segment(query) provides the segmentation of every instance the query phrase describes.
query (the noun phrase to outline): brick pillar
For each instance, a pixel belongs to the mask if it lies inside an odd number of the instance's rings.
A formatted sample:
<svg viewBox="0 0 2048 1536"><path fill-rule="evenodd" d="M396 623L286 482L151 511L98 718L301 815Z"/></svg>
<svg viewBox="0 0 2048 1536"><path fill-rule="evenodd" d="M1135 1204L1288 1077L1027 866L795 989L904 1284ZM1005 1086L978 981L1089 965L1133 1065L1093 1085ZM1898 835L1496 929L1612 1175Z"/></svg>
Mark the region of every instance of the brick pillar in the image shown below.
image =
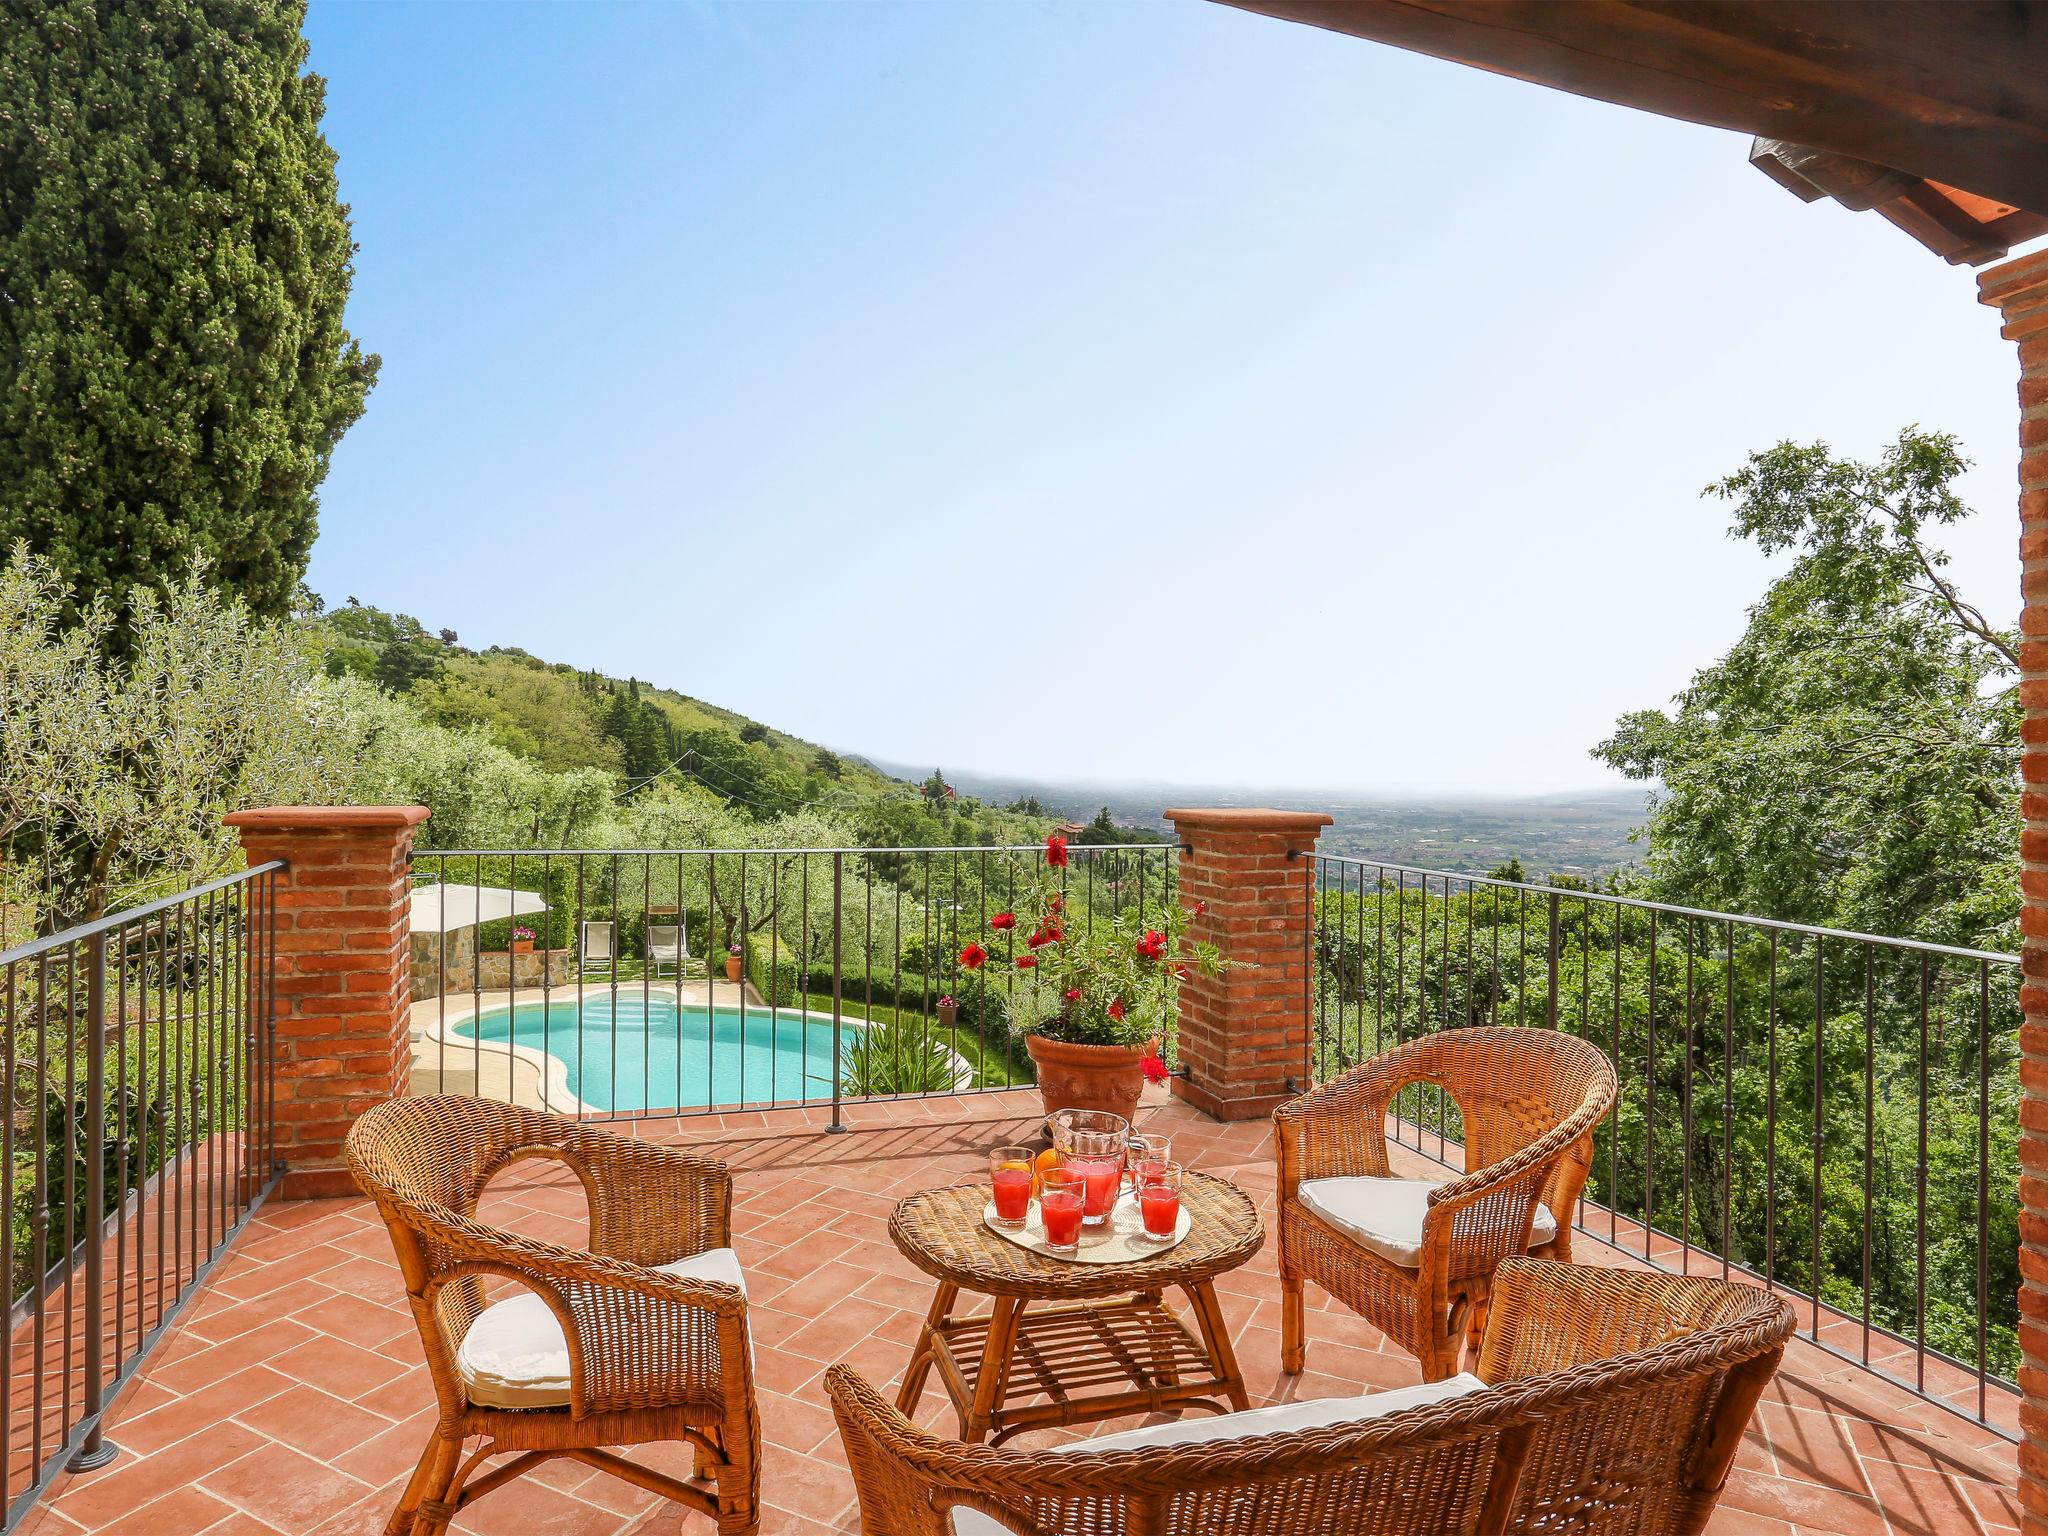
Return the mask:
<svg viewBox="0 0 2048 1536"><path fill-rule="evenodd" d="M1309 899L1317 838L1332 819L1321 813L1235 808L1167 810L1179 834L1179 899L1192 912L1191 937L1216 945L1226 959L1239 962L1216 977L1190 976L1180 990L1179 1055L1184 1072L1173 1080L1173 1091L1212 1117L1226 1120L1260 1118L1307 1085Z"/></svg>
<svg viewBox="0 0 2048 1536"><path fill-rule="evenodd" d="M2023 1352L2019 1491L2025 1536L2048 1536L2048 250L1995 266L1979 274L1980 298L2003 313L2003 337L2019 343L2020 495L2022 590L2020 695L2023 709L2021 1080L2020 1340Z"/></svg>
<svg viewBox="0 0 2048 1536"><path fill-rule="evenodd" d="M425 807L273 807L236 812L225 820L239 832L250 865L280 859L290 866L277 879L274 957L277 1154L286 1165L284 1198L323 1198L356 1192L341 1157L342 1138L358 1113L408 1090L410 1067L410 855L415 829L429 815Z"/></svg>

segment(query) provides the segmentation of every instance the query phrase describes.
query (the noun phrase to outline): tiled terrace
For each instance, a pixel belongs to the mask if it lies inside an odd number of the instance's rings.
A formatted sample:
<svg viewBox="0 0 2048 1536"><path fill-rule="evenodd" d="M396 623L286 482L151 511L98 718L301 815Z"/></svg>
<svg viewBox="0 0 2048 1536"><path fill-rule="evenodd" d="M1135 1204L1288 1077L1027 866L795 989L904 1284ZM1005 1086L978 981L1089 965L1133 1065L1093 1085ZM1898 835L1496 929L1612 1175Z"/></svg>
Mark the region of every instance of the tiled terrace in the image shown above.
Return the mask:
<svg viewBox="0 0 2048 1536"><path fill-rule="evenodd" d="M114 1409L110 1432L125 1454L108 1470L63 1478L22 1529L40 1536L101 1532L132 1536L367 1536L380 1532L428 1433L432 1396L385 1232L366 1200L343 1200L266 1206ZM930 1298L930 1283L895 1252L884 1227L893 1202L906 1192L978 1174L985 1148L1035 1131L1035 1096L1004 1094L860 1108L849 1136L821 1135L814 1111L640 1123L637 1132L713 1146L737 1170L736 1243L748 1270L766 1441L763 1488L768 1536L856 1531L857 1511L820 1381L827 1364L846 1359L881 1384L897 1380ZM2012 1446L1796 1340L1752 1430L1711 1530L1733 1536L1998 1533L2017 1526ZM1278 1373L1278 1287L1272 1241L1255 1260L1217 1282L1255 1401L1346 1394L1416 1382L1414 1363L1341 1309L1312 1315L1310 1371L1292 1381ZM480 1502L455 1525L478 1536L656 1536L711 1526L604 1475L563 1462ZM1163 1099L1140 1113L1170 1123L1178 1157L1237 1181L1270 1211L1274 1177L1265 1122L1221 1126ZM488 1217L563 1242L581 1240L580 1196L564 1174L513 1172ZM933 1387L920 1417L948 1429L952 1416ZM1627 1262L1596 1242L1578 1250L1582 1262Z"/></svg>

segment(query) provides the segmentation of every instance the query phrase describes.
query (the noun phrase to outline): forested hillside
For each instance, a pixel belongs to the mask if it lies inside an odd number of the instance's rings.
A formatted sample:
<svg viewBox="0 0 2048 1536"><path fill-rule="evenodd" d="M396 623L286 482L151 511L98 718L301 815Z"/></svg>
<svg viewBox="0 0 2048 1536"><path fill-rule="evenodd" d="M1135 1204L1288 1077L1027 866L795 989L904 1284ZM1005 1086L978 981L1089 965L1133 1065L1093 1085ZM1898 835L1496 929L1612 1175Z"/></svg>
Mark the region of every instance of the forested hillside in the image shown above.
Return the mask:
<svg viewBox="0 0 2048 1536"><path fill-rule="evenodd" d="M1051 820L1030 808L1000 808L954 792L939 773L918 785L705 701L634 678L615 678L509 648L470 649L454 633L352 601L338 608L304 615L299 626L310 655L326 676L372 691L386 722L370 746L395 794L405 789L435 810L428 846L615 846L636 827L651 837L657 823L690 812L707 835L713 823L761 825L801 815L816 823L809 838L882 846L1018 843L1037 840ZM398 738L416 748L413 769L378 746ZM480 774L497 785L488 802L465 790Z"/></svg>

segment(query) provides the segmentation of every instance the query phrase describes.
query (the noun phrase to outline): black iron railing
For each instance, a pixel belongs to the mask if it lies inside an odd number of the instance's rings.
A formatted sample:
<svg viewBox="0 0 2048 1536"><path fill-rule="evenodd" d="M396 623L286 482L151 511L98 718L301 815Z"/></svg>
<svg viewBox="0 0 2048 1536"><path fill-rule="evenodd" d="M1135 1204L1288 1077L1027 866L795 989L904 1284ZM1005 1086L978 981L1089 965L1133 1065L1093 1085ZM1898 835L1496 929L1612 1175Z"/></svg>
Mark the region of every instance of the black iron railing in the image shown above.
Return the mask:
<svg viewBox="0 0 2048 1536"><path fill-rule="evenodd" d="M1594 1040L1613 1058L1622 1087L1615 1113L1599 1133L1580 1228L1661 1268L1748 1275L1799 1300L1813 1342L2009 1436L2016 1432L2018 1190L2017 961L2008 955L1670 906L1601 893L1320 856L1312 885L1311 1078L1320 1081L1393 1044L1435 1030L1488 1023L1554 1026ZM1397 1116L1403 1140L1426 1156L1457 1164L1458 1111L1434 1091L1411 1090Z"/></svg>
<svg viewBox="0 0 2048 1536"><path fill-rule="evenodd" d="M1016 972L964 969L958 956L1019 893L1023 876L1042 852L1036 846L543 852L476 850L414 854L414 1083L588 1117L682 1115L799 1105L828 1107L835 1127L844 1100L975 1093L1031 1083L1031 1061L1006 1022ZM1148 908L1172 897L1173 848L1158 845L1074 846L1063 882L1071 923L1089 927L1132 905Z"/></svg>
<svg viewBox="0 0 2048 1536"><path fill-rule="evenodd" d="M274 1184L271 949L277 864L269 864L0 953L8 1104L0 1126L0 1198L10 1225L11 1319L0 1348L7 1395L0 1403L0 1502L11 1528L59 1470L104 1465L116 1450L100 1431L103 1407L177 1315L219 1253Z"/></svg>

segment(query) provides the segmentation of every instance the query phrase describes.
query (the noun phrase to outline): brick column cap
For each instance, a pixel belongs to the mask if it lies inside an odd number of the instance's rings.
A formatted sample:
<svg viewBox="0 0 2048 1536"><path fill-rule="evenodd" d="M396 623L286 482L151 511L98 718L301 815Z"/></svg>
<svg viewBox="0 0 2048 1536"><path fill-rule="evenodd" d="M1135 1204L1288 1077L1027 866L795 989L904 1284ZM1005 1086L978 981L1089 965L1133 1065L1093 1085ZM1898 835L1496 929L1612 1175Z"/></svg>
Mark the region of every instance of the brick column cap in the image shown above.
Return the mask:
<svg viewBox="0 0 2048 1536"><path fill-rule="evenodd" d="M2015 294L2048 282L2048 249L2043 249L1979 271L1977 278L1981 302L1995 306Z"/></svg>
<svg viewBox="0 0 2048 1536"><path fill-rule="evenodd" d="M1181 829L1239 835L1318 836L1321 829L1332 824L1333 818L1325 813L1250 807L1220 807L1216 808L1178 808L1165 810L1163 815Z"/></svg>
<svg viewBox="0 0 2048 1536"><path fill-rule="evenodd" d="M223 818L225 825L246 831L327 829L338 830L396 830L416 826L428 819L430 812L425 806L386 806L319 807L279 806L252 808L234 812Z"/></svg>

